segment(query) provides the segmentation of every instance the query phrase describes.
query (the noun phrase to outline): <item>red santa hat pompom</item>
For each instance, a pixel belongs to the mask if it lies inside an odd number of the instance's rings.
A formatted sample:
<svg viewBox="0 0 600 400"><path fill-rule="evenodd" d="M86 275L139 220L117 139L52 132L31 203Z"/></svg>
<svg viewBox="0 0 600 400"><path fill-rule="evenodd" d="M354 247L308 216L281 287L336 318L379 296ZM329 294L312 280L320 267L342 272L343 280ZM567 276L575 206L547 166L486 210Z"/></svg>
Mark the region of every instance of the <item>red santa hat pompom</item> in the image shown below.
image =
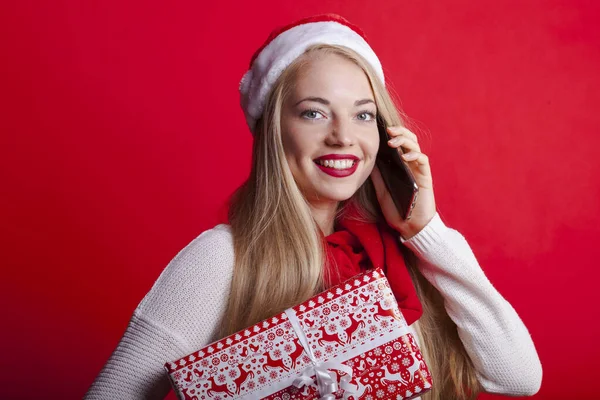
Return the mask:
<svg viewBox="0 0 600 400"><path fill-rule="evenodd" d="M302 19L273 31L265 42L254 54L251 60L249 69L242 78L239 87L241 98L240 102L250 131L254 133L257 120L263 113L267 97L271 90L273 85L283 71L309 47L315 44L331 44L340 45L350 48L366 59L376 72L381 81L385 83L383 71L380 61L368 43L362 30L337 14L325 14Z"/></svg>

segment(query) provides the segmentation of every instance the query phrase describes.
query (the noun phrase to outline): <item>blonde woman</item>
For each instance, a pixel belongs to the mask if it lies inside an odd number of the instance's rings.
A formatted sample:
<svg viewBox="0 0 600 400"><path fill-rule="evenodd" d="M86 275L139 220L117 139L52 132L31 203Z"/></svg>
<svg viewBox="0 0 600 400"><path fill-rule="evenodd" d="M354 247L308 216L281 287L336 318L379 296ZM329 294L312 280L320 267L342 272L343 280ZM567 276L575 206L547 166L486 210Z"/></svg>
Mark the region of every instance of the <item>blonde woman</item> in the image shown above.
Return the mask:
<svg viewBox="0 0 600 400"><path fill-rule="evenodd" d="M542 370L532 339L516 312L488 281L463 235L445 225L436 211L429 158L420 149L417 136L404 127L404 121L386 89L382 66L360 29L339 16L330 14L303 19L273 32L262 47L257 50L240 84L241 104L254 139L252 169L249 178L232 197L228 224L222 224L202 233L174 257L136 309L120 342L84 398L89 399L164 399L170 388L163 366L210 343L294 306L328 287L373 266L383 267L410 327L420 346L433 376L434 388L421 399L472 399L481 391L515 396L536 394L541 384ZM381 144L406 150L403 157L413 172L420 190L411 219L401 219L374 163L380 143L376 121L378 113L389 125L390 142Z"/></svg>

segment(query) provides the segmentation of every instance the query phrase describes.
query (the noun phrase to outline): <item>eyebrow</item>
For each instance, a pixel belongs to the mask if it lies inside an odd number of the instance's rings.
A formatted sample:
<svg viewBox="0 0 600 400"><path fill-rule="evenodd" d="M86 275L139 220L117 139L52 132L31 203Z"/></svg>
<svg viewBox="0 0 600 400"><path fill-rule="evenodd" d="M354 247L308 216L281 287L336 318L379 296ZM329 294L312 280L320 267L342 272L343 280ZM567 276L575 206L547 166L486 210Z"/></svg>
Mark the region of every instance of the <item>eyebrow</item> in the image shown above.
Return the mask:
<svg viewBox="0 0 600 400"><path fill-rule="evenodd" d="M295 103L295 106L305 101L311 101L321 103L325 105L329 105L330 103L329 101L323 98L319 97L307 97ZM375 104L373 100L366 98L368 99L364 99L355 101L354 106L359 106L365 104L371 103Z"/></svg>

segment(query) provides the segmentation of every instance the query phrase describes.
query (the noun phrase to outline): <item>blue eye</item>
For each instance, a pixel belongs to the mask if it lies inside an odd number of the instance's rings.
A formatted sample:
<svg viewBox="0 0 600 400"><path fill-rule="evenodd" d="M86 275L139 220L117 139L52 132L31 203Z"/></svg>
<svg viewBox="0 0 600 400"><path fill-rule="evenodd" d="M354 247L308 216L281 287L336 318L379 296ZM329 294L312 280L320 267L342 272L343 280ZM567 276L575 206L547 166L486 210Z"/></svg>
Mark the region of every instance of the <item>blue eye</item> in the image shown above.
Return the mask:
<svg viewBox="0 0 600 400"><path fill-rule="evenodd" d="M312 120L316 120L326 118L323 112L319 110L315 109L308 109L301 113L301 116L307 119ZM376 119L376 115L369 111L363 111L358 114L358 120L368 122ZM318 115L320 115L324 118L317 118Z"/></svg>
<svg viewBox="0 0 600 400"><path fill-rule="evenodd" d="M364 121L370 121L375 119L376 117L374 113L365 111L358 114L359 116L364 115L366 115L370 117L370 119L369 120L360 118L357 119Z"/></svg>
<svg viewBox="0 0 600 400"><path fill-rule="evenodd" d="M308 119L314 120L319 118L310 117L309 115L319 114L323 115L324 114L320 111L315 109L309 109L300 114L304 117L308 117Z"/></svg>

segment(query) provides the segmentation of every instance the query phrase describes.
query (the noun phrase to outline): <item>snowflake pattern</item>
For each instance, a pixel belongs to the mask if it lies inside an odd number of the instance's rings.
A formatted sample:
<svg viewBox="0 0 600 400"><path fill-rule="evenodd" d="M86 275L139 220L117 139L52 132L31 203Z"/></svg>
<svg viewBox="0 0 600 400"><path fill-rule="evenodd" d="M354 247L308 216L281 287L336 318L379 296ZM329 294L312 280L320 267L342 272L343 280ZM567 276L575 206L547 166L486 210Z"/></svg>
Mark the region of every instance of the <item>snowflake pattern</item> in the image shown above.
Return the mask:
<svg viewBox="0 0 600 400"><path fill-rule="evenodd" d="M232 398L229 390L235 390L229 384L241 384L234 393L244 395L265 388L272 381L278 381L299 373L313 362L301 346L296 333L286 314L283 313L214 343L189 356L189 360L180 359L170 363L169 371L175 380L182 381L187 377L190 390L184 389L187 394L192 393L197 399L228 400ZM294 308L305 332L315 358L322 360L346 353L353 346L402 326L406 323L396 307L395 300L387 282L375 273L374 277L381 280L368 283L372 278L352 281L352 286L339 286L344 290L336 289ZM404 382L414 359L422 360L421 353L412 351L417 346L413 336L409 334L342 362L354 370L353 381L362 385L360 400L387 399L405 399L404 395L412 397L431 388L430 374L424 363L417 364L418 372L414 374L415 382ZM271 400L296 400L308 398L319 398L315 382L301 388L291 387L264 398ZM227 391L207 397L205 390L200 385L193 387L191 383L199 383L201 375L205 382L208 377L214 377L214 384L221 385L227 384ZM334 393L336 400L344 397L343 388ZM202 374L190 375L193 367L203 369ZM339 338L339 342L334 339L318 342L324 335L325 331L329 338ZM264 370L265 359L274 361L268 370ZM360 302L369 302L375 307L364 308ZM381 380L389 374L394 374L386 381ZM400 373L404 380L394 379ZM204 388L210 388L209 384L203 384ZM381 310L381 318L376 317ZM182 373L185 367L188 374Z"/></svg>

